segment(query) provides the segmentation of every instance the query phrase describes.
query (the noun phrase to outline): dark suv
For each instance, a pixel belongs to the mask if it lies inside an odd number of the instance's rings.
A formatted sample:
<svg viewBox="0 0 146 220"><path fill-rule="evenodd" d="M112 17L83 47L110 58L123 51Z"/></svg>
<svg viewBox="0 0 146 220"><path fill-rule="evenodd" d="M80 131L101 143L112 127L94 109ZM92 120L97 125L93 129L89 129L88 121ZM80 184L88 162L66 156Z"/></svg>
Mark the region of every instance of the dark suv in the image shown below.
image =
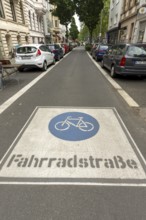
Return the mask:
<svg viewBox="0 0 146 220"><path fill-rule="evenodd" d="M109 48L103 58L101 65L103 67L105 67L110 70L111 77L113 78L117 76L118 75L137 75L142 76L146 75L146 44L116 44L118 45L114 45Z"/></svg>
<svg viewBox="0 0 146 220"><path fill-rule="evenodd" d="M54 53L54 57L56 61L58 60L59 61L62 57L63 59L63 50L60 46L59 44L48 44L47 47L52 51L50 52Z"/></svg>

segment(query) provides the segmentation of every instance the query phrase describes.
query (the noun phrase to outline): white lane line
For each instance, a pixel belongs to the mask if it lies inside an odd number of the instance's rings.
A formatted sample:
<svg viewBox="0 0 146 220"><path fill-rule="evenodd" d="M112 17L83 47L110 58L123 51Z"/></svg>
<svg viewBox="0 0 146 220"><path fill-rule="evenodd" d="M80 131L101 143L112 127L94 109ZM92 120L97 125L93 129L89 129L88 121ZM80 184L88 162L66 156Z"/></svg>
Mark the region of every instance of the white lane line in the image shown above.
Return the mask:
<svg viewBox="0 0 146 220"><path fill-rule="evenodd" d="M9 182L5 181L7 182L0 182L0 185L58 185L56 186L61 185L66 185L75 186L73 185L80 186L113 186L120 187L118 186L123 187L146 187L146 184L130 184L118 183L120 184L116 183L115 184L113 183L90 183L86 182L88 183L74 182L76 183L70 182Z"/></svg>
<svg viewBox="0 0 146 220"><path fill-rule="evenodd" d="M11 97L1 105L0 106L0 114L1 114L9 107L19 98L34 85L48 73L57 65L59 64L57 63L59 63L63 60L61 60L55 64L55 65L51 67L50 66L48 70L44 72L28 84L19 91L14 95ZM63 57L65 58L71 53L68 53L68 54Z"/></svg>
<svg viewBox="0 0 146 220"><path fill-rule="evenodd" d="M93 59L90 55L91 54L87 53L90 58L92 61L100 71L110 83L117 91L123 98L127 103L130 107L140 107L138 103L134 101L134 99L130 96L129 95L129 94L124 91L126 90L123 90L121 86L110 77L98 63L94 60Z"/></svg>

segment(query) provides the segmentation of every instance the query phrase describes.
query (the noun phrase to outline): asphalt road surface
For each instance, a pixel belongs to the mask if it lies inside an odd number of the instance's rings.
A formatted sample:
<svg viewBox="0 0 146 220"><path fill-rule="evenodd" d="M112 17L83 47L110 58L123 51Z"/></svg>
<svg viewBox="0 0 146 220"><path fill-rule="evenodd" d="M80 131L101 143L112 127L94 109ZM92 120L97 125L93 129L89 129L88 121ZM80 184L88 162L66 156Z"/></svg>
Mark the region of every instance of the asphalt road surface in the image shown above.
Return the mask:
<svg viewBox="0 0 146 220"><path fill-rule="evenodd" d="M36 72L35 76L27 71L22 74L28 74L23 79L17 89L13 89L1 91L0 112L0 202L0 219L5 220L95 220L146 220L146 211L145 207L146 201L146 123L144 110L145 108L145 101L134 92L135 87L129 92L138 104L138 107L131 107L110 83L107 79L99 70L82 47L78 47L54 66L50 67L45 73ZM121 79L117 79L124 90L128 91L127 80ZM143 85L142 93L144 93L145 80L141 81ZM23 85L28 87L22 90ZM7 100L11 95L13 95L11 99ZM138 85L135 79L134 84Z"/></svg>

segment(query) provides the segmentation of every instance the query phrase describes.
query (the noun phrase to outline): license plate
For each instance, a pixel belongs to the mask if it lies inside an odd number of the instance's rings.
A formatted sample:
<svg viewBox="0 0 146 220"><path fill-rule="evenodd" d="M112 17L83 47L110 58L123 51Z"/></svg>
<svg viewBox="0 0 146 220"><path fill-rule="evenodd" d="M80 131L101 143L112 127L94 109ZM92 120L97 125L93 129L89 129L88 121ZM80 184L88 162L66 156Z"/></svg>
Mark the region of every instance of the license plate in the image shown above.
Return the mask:
<svg viewBox="0 0 146 220"><path fill-rule="evenodd" d="M22 57L23 60L27 60L32 58L31 57Z"/></svg>
<svg viewBox="0 0 146 220"><path fill-rule="evenodd" d="M146 61L135 61L135 64L141 64L146 65Z"/></svg>

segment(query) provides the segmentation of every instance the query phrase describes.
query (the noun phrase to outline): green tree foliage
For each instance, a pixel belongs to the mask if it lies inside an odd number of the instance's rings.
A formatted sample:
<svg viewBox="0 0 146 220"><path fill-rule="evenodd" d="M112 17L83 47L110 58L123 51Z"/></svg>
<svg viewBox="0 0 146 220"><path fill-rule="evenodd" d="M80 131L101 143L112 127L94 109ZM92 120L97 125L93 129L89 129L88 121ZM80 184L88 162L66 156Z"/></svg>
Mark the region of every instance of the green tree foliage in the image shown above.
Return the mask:
<svg viewBox="0 0 146 220"><path fill-rule="evenodd" d="M88 27L90 36L90 42L92 42L92 39L93 31L96 27L97 24L99 20L99 16L102 8L103 8L103 0L74 0L76 11L79 17L81 22L84 22L87 27Z"/></svg>
<svg viewBox="0 0 146 220"><path fill-rule="evenodd" d="M88 26L86 26L83 24L80 31L79 36L79 40L82 41L87 41L89 36L89 31L87 27Z"/></svg>
<svg viewBox="0 0 146 220"><path fill-rule="evenodd" d="M99 33L101 32L101 39L104 38L105 38L106 33L108 29L109 15L110 0L103 0L104 4L103 10L102 10L100 14L100 18L95 30L94 31L93 36L96 41L99 37Z"/></svg>
<svg viewBox="0 0 146 220"><path fill-rule="evenodd" d="M69 0L50 0L50 4L51 4L56 6L52 13L53 15L58 17L60 21L60 22L63 26L64 24L66 28L66 36L68 40L68 24L70 23L75 11L74 5L73 1Z"/></svg>
<svg viewBox="0 0 146 220"><path fill-rule="evenodd" d="M78 37L79 32L74 18L73 16L71 23L71 26L69 32L70 30L70 35L73 41L75 41Z"/></svg>

